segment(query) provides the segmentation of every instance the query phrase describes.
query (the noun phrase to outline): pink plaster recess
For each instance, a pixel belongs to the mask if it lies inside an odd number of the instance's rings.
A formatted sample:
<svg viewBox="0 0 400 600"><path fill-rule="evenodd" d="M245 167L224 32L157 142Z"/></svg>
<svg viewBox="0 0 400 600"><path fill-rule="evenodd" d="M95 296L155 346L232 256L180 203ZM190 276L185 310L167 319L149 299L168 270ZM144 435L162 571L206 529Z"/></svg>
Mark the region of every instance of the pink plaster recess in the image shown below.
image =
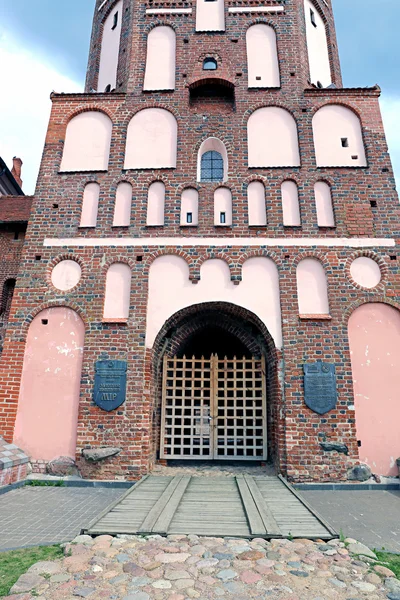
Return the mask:
<svg viewBox="0 0 400 600"><path fill-rule="evenodd" d="M224 0L196 0L196 31L225 31L225 15L224 17L225 9Z"/></svg>
<svg viewBox="0 0 400 600"><path fill-rule="evenodd" d="M51 460L59 456L75 457L80 386L84 340L84 325L78 314L66 307L54 307L41 312L32 320L27 337L14 437L14 443L20 447L34 460Z"/></svg>
<svg viewBox="0 0 400 600"><path fill-rule="evenodd" d="M110 91L116 88L117 80L116 82L119 54L121 33L121 29L123 14L123 1L119 0L105 21L103 27L103 32L97 90L100 92L106 91L107 86L110 86ZM116 13L118 13L117 20L117 25L113 29Z"/></svg>
<svg viewBox="0 0 400 600"><path fill-rule="evenodd" d="M113 226L129 226L131 217L132 189L132 185L126 182L124 182L119 184L117 188L114 213Z"/></svg>
<svg viewBox="0 0 400 600"><path fill-rule="evenodd" d="M95 111L91 111L82 113L76 116L69 122L67 127L62 160L60 168L60 171L84 171L107 170L109 158L112 129L112 123L109 117L103 113Z"/></svg>
<svg viewBox="0 0 400 600"><path fill-rule="evenodd" d="M306 27L306 34L308 51L310 74L310 80L315 85L321 84L323 88L329 86L332 82L326 29L325 24L314 4L311 0L305 0L304 4ZM313 11L316 27L311 20L311 9Z"/></svg>
<svg viewBox="0 0 400 600"><path fill-rule="evenodd" d="M131 270L128 264L120 263L114 263L109 268L107 273L104 308L103 318L107 320L114 319L129 319L131 280Z"/></svg>
<svg viewBox="0 0 400 600"><path fill-rule="evenodd" d="M280 77L275 29L265 24L257 24L248 28L246 34L247 59L248 63L248 88L257 88L280 87Z"/></svg>
<svg viewBox="0 0 400 600"><path fill-rule="evenodd" d="M396 460L400 455L400 438L399 434L400 412L400 390L398 380L400 368L400 314L395 308L381 303L368 303L357 308L352 314L349 321L349 337L354 387L357 438L361 443L359 450L360 460L369 465L373 473L385 476L397 476Z"/></svg>
<svg viewBox="0 0 400 600"><path fill-rule="evenodd" d="M256 225L265 226L267 223L266 207L265 196L265 188L263 183L259 181L252 181L248 186L247 192L248 204L248 222L249 226L258 226Z"/></svg>
<svg viewBox="0 0 400 600"><path fill-rule="evenodd" d="M232 196L231 192L228 188L220 187L215 190L214 195L214 226L232 226ZM225 217L223 219L222 213Z"/></svg>
<svg viewBox="0 0 400 600"><path fill-rule="evenodd" d="M168 26L158 26L150 31L147 41L147 51L145 75L143 88L145 91L156 90L174 90L175 86L176 38L174 30Z"/></svg>
<svg viewBox="0 0 400 600"><path fill-rule="evenodd" d="M329 305L327 289L327 283L325 271L323 265L316 259L308 258L299 262L297 269L297 286L299 313L301 315L329 315Z"/></svg>
<svg viewBox="0 0 400 600"><path fill-rule="evenodd" d="M314 188L317 217L318 227L335 227L335 221L332 202L331 187L325 182L317 182Z"/></svg>
<svg viewBox="0 0 400 600"><path fill-rule="evenodd" d="M147 226L160 226L164 225L164 217L165 195L165 187L164 183L160 181L157 181L152 183L149 187L148 192L147 215Z"/></svg>
<svg viewBox="0 0 400 600"><path fill-rule="evenodd" d="M295 120L289 112L284 109L277 107L271 106L258 109L249 117L248 124L248 143L249 167L268 167L291 166L300 166L300 160L297 127Z"/></svg>
<svg viewBox="0 0 400 600"><path fill-rule="evenodd" d="M283 226L301 226L301 221L298 193L298 189L297 184L293 181L289 180L283 182L281 187L283 222Z"/></svg>
<svg viewBox="0 0 400 600"><path fill-rule="evenodd" d="M312 120L317 167L332 166L347 166L352 167L367 166L365 151L363 140L360 120L354 112L345 106L337 105L326 105L317 111Z"/></svg>
<svg viewBox="0 0 400 600"><path fill-rule="evenodd" d="M86 185L85 188L83 197L82 210L81 214L80 227L96 227L97 221L100 190L100 185L94 182Z"/></svg>
<svg viewBox="0 0 400 600"><path fill-rule="evenodd" d="M199 149L198 155L197 176L197 181L201 182L201 158L203 154L209 151L215 151L220 153L223 159L224 167L223 182L227 181L228 177L228 157L226 148L222 141L214 137L210 137L203 141Z"/></svg>
<svg viewBox="0 0 400 600"><path fill-rule="evenodd" d="M124 169L134 169L141 168L146 169L176 167L177 141L177 123L175 118L169 111L159 108L150 108L142 110L135 114L129 124L127 134L125 162Z"/></svg>
<svg viewBox="0 0 400 600"><path fill-rule="evenodd" d="M371 289L375 287L380 283L382 275L379 265L372 259L368 257L359 257L353 261L350 267L350 272L353 279L358 285Z"/></svg>
<svg viewBox="0 0 400 600"><path fill-rule="evenodd" d="M181 226L194 226L198 225L198 191L192 188L188 188L183 190L181 198L181 220L180 222ZM191 213L192 218L191 222L188 222L188 213Z"/></svg>
<svg viewBox="0 0 400 600"><path fill-rule="evenodd" d="M230 278L229 268L225 261L218 259L211 259L203 263L200 274L201 278L197 285L193 285L189 279L189 269L185 260L175 255L166 255L157 258L150 267L149 282L149 291L147 313L146 346L151 348L157 334L167 319L180 309L195 304L214 301L226 301L246 308L256 314L267 326L278 348L282 346L281 314L278 270L273 261L265 257L255 257L247 260L243 265L242 280L239 285L234 285Z"/></svg>
<svg viewBox="0 0 400 600"><path fill-rule="evenodd" d="M76 286L79 282L81 278L81 267L76 261L72 260L62 260L55 266L52 272L51 276L51 280L54 287L62 291L66 291Z"/></svg>

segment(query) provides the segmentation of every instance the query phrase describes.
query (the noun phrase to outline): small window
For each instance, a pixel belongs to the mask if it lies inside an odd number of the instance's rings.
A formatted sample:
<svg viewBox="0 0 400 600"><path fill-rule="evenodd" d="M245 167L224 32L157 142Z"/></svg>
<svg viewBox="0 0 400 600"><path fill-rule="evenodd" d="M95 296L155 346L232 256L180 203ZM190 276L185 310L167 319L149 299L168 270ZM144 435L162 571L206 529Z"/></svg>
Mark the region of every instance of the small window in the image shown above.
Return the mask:
<svg viewBox="0 0 400 600"><path fill-rule="evenodd" d="M192 224L193 222L193 214L190 212L188 212L186 216L186 221L188 224Z"/></svg>
<svg viewBox="0 0 400 600"><path fill-rule="evenodd" d="M226 224L226 213L224 212L220 212L220 223L222 224Z"/></svg>
<svg viewBox="0 0 400 600"><path fill-rule="evenodd" d="M108 84L105 89L105 91L104 89L105 93L110 93L111 91L111 86L112 85Z"/></svg>
<svg viewBox="0 0 400 600"><path fill-rule="evenodd" d="M203 61L203 70L216 70L217 68L217 62L214 58L208 57Z"/></svg>
<svg viewBox="0 0 400 600"><path fill-rule="evenodd" d="M316 26L317 28L317 23L315 17L315 13L311 8L310 10L310 16L311 22L315 28Z"/></svg>
<svg viewBox="0 0 400 600"><path fill-rule="evenodd" d="M208 151L203 154L201 158L201 181L223 181L224 172L224 168L222 156L219 152L215 151Z"/></svg>
<svg viewBox="0 0 400 600"><path fill-rule="evenodd" d="M348 138L341 138L341 144L343 148L347 148L349 147L349 143Z"/></svg>
<svg viewBox="0 0 400 600"><path fill-rule="evenodd" d="M119 15L118 10L114 15L112 30L116 29L116 28L118 24L118 17Z"/></svg>

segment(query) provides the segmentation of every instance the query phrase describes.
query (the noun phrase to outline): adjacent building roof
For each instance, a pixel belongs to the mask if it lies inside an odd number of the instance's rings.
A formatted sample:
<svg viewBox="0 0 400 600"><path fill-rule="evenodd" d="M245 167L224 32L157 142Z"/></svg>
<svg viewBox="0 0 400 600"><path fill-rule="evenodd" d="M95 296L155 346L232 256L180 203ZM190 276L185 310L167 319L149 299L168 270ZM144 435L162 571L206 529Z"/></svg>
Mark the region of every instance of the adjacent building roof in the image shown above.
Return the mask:
<svg viewBox="0 0 400 600"><path fill-rule="evenodd" d="M27 223L29 219L33 200L33 196L0 196L0 223Z"/></svg>
<svg viewBox="0 0 400 600"><path fill-rule="evenodd" d="M0 195L13 195L20 196L24 194L19 184L16 180L4 161L0 156Z"/></svg>

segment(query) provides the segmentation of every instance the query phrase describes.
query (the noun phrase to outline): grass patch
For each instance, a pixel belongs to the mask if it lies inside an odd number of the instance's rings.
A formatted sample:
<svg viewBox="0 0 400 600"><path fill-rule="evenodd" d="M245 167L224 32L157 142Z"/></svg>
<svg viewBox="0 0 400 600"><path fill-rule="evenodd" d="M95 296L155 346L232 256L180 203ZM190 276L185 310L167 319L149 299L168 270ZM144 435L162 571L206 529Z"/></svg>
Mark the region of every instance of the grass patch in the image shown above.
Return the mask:
<svg viewBox="0 0 400 600"><path fill-rule="evenodd" d="M31 566L37 562L44 560L51 560L63 557L63 550L58 546L42 546L5 552L0 554L0 597L8 595L11 588L21 575L27 571Z"/></svg>
<svg viewBox="0 0 400 600"><path fill-rule="evenodd" d="M394 572L397 578L400 579L400 555L387 552L383 551L375 551L376 554L380 563Z"/></svg>
<svg viewBox="0 0 400 600"><path fill-rule="evenodd" d="M40 487L61 487L65 485L63 480L58 480L54 481L50 480L27 480L25 484L25 485L29 486Z"/></svg>

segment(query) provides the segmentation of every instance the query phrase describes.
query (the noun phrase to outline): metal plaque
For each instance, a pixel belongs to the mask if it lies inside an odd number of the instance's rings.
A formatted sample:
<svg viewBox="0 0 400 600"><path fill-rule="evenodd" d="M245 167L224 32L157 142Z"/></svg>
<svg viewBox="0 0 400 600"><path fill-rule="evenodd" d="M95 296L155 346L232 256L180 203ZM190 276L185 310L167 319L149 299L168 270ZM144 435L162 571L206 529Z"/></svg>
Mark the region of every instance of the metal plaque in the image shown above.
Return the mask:
<svg viewBox="0 0 400 600"><path fill-rule="evenodd" d="M95 365L95 371L94 392L93 397L95 404L104 410L109 412L117 408L122 405L126 398L127 368L127 362L116 360L105 360L103 361L97 361Z"/></svg>
<svg viewBox="0 0 400 600"><path fill-rule="evenodd" d="M337 400L336 376L335 365L318 361L319 362L303 364L304 373L305 404L313 411L321 415L333 410L336 406Z"/></svg>

